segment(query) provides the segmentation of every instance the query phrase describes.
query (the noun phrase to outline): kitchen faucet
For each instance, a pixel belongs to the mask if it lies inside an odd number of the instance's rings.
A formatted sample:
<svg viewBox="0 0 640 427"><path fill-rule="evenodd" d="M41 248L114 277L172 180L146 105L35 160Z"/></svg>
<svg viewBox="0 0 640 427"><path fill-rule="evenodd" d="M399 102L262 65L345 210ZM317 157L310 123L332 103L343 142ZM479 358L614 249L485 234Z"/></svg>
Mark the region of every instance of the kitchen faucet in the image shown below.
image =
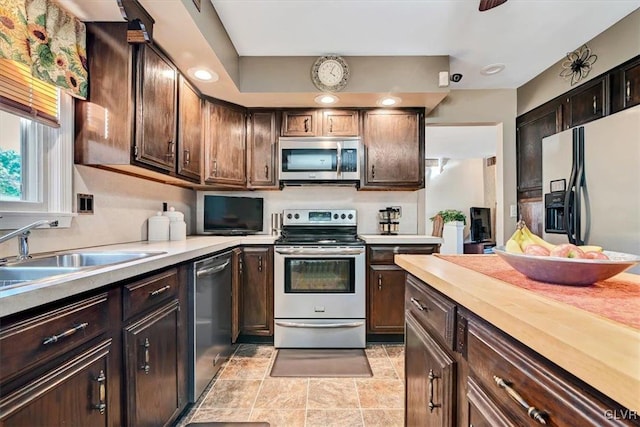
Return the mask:
<svg viewBox="0 0 640 427"><path fill-rule="evenodd" d="M28 243L28 238L31 229L47 224L51 227L58 227L58 220L40 220L16 230L13 231L3 236L0 236L0 243L4 242L14 237L18 237L18 253L17 260L22 261L30 258Z"/></svg>

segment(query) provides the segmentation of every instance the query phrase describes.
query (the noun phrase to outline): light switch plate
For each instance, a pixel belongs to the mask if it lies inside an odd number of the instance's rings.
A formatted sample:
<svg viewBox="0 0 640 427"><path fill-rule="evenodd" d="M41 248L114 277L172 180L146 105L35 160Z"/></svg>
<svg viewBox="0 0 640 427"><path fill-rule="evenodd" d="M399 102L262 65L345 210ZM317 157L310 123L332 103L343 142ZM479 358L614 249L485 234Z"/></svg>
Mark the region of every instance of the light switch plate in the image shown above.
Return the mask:
<svg viewBox="0 0 640 427"><path fill-rule="evenodd" d="M512 218L516 218L517 216L517 205L512 205L514 204L510 205L510 217Z"/></svg>

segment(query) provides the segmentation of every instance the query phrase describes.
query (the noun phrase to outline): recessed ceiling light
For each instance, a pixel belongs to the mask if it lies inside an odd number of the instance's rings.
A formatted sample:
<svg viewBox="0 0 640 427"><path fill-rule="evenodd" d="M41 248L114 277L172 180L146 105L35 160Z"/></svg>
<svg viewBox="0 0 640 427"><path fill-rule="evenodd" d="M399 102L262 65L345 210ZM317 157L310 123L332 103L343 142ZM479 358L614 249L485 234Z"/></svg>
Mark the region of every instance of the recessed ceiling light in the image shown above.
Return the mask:
<svg viewBox="0 0 640 427"><path fill-rule="evenodd" d="M319 95L314 98L315 102L321 104L332 104L338 101L339 99L338 97L333 95L327 94L321 94L323 95Z"/></svg>
<svg viewBox="0 0 640 427"><path fill-rule="evenodd" d="M390 96L379 99L377 103L382 106L392 106L397 104L401 102L401 98L397 97Z"/></svg>
<svg viewBox="0 0 640 427"><path fill-rule="evenodd" d="M190 68L187 73L194 78L201 81L208 82L213 82L218 81L219 78L218 74L208 69L200 67L195 68Z"/></svg>
<svg viewBox="0 0 640 427"><path fill-rule="evenodd" d="M495 63L497 64L491 64L486 66L481 69L480 73L484 75L493 75L498 73L504 70L505 68L505 64L499 63Z"/></svg>

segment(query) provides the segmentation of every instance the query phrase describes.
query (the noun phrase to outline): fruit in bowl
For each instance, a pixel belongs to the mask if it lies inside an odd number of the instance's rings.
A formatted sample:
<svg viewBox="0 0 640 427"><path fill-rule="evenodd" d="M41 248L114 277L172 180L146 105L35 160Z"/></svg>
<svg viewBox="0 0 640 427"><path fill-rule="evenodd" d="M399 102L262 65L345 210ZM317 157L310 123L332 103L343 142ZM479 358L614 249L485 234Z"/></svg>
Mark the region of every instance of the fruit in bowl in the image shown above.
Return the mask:
<svg viewBox="0 0 640 427"><path fill-rule="evenodd" d="M589 285L595 282L607 279L627 269L640 262L640 256L603 250L601 246L578 246L571 244L554 245L535 235L521 221L516 231L506 243L504 247L494 247L494 252L519 272L532 279L553 284L574 285Z"/></svg>

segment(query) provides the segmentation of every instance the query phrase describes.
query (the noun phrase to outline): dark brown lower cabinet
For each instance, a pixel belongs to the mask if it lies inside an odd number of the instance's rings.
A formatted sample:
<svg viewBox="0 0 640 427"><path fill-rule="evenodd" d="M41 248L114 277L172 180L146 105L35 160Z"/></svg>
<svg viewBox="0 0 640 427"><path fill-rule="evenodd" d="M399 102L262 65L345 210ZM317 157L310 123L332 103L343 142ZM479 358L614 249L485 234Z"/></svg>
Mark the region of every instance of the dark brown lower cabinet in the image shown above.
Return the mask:
<svg viewBox="0 0 640 427"><path fill-rule="evenodd" d="M243 248L243 252L239 260L239 265L241 288L240 328L242 333L247 335L272 336L274 331L273 284L273 246L248 246Z"/></svg>
<svg viewBox="0 0 640 427"><path fill-rule="evenodd" d="M572 375L489 323L413 276L408 274L407 281L405 341L406 407L406 426L461 426L486 427L537 426L541 425L571 427L640 426L640 417ZM439 318L437 307L448 307L447 312L456 312L454 325L446 326ZM455 331L454 344L450 349L446 331Z"/></svg>
<svg viewBox="0 0 640 427"><path fill-rule="evenodd" d="M111 370L110 359L115 358L112 347L112 340L108 339L97 344L40 376L0 400L0 423L3 427L20 426L118 426L120 421L118 382L112 378L120 374Z"/></svg>
<svg viewBox="0 0 640 427"><path fill-rule="evenodd" d="M368 331L371 333L393 333L402 334L404 330L404 313L403 306L405 282L405 271L399 267L394 265L371 265L369 268L369 302Z"/></svg>
<svg viewBox="0 0 640 427"><path fill-rule="evenodd" d="M180 305L178 300L174 300L126 327L124 332L125 368L127 379L127 408L130 425L139 426L159 426L164 425L180 412L182 403L178 392L178 374L183 368L178 354L179 342L180 318L179 313Z"/></svg>
<svg viewBox="0 0 640 427"><path fill-rule="evenodd" d="M406 408L405 417L407 426L421 426L430 427L435 426L446 427L455 426L456 381L456 362L441 345L437 343L430 333L415 320L411 314L407 314L405 343L406 371L405 385L406 389Z"/></svg>

